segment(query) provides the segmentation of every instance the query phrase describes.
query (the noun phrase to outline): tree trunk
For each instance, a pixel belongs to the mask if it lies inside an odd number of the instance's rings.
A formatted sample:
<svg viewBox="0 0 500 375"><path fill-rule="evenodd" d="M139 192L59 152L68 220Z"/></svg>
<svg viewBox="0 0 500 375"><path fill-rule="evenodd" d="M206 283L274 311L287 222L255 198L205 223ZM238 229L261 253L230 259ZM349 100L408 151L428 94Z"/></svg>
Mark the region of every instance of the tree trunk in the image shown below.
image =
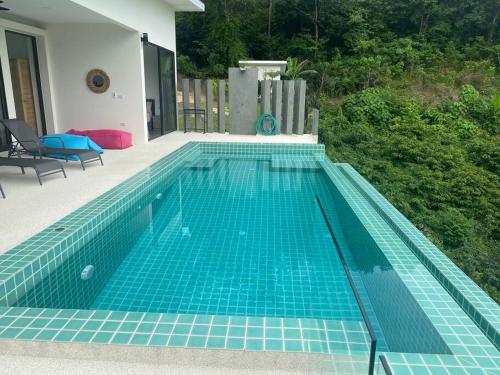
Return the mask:
<svg viewBox="0 0 500 375"><path fill-rule="evenodd" d="M319 0L315 0L314 18L315 32L315 39L316 45L318 45L319 39Z"/></svg>
<svg viewBox="0 0 500 375"><path fill-rule="evenodd" d="M496 28L496 24L499 16L500 16L500 12L497 12L497 13L494 17L490 26L489 32L488 39L487 39L489 43L492 43L493 41L494 36Z"/></svg>
<svg viewBox="0 0 500 375"><path fill-rule="evenodd" d="M272 0L269 0L268 15L268 37L271 37L271 33L272 17L272 8L273 4Z"/></svg>

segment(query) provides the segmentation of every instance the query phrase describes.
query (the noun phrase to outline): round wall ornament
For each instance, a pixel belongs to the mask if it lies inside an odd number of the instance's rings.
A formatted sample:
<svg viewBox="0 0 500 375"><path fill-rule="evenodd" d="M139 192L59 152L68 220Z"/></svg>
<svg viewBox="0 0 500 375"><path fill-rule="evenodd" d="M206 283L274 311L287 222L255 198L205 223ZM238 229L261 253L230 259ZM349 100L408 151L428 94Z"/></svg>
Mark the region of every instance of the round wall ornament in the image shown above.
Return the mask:
<svg viewBox="0 0 500 375"><path fill-rule="evenodd" d="M100 69L92 69L87 73L86 82L88 87L92 92L97 93L103 93L107 91L110 85L110 81L109 77L106 72Z"/></svg>

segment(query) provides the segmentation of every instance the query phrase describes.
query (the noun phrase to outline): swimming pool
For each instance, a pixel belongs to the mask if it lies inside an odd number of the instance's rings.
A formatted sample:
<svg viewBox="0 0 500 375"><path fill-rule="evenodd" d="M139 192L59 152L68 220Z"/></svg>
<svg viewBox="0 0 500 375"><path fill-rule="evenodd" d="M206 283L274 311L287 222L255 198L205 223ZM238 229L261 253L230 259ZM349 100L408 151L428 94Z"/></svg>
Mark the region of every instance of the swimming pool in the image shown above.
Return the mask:
<svg viewBox="0 0 500 375"><path fill-rule="evenodd" d="M344 165L335 165L325 158L322 146L288 145L190 144L111 192L48 229L23 247L15 248L2 259L13 271L21 257L33 275L23 272L7 281L4 305L12 306L0 320L6 326L0 336L6 338L226 349L358 354L368 352L369 336L338 254L344 255L378 338L378 350L384 352L452 355L456 349L456 337L462 342L471 331L486 338L419 259L415 252L381 215L355 182L356 176ZM467 332L442 324L444 307L430 303L433 297L443 301ZM481 339L479 345L491 355L491 341ZM411 279L416 275L420 277L420 284Z"/></svg>

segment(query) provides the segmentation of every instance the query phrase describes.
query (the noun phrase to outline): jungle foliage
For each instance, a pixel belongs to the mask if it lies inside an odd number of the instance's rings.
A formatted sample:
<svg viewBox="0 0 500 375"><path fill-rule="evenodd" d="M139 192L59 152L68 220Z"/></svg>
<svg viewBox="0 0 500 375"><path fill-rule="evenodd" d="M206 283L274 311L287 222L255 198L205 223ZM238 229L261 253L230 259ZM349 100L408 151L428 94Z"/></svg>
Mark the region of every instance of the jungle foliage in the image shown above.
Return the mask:
<svg viewBox="0 0 500 375"><path fill-rule="evenodd" d="M239 59L285 59L291 56L310 61L307 68L318 72L308 76L308 105L321 108L320 136L331 159L350 163L362 174L460 267L496 300L500 300L500 49L498 25L500 6L496 0L205 0L206 12L198 14L180 14L177 19L178 65L180 72L192 77L224 77L229 66L236 66Z"/></svg>

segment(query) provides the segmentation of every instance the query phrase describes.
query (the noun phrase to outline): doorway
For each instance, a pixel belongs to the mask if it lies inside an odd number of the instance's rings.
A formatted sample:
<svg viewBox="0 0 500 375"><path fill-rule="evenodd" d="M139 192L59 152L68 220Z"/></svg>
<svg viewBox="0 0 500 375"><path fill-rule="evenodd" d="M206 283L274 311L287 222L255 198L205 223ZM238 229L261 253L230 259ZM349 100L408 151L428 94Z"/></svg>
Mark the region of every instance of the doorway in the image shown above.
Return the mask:
<svg viewBox="0 0 500 375"><path fill-rule="evenodd" d="M3 78L3 74L2 69L0 63L0 119L7 119L9 118L8 114L5 90ZM10 135L5 127L0 123L0 152L8 149L11 143L11 139Z"/></svg>
<svg viewBox="0 0 500 375"><path fill-rule="evenodd" d="M10 31L5 32L7 45L13 93L17 118L23 119L34 132L39 136L46 134L46 128L41 89L37 50L35 37Z"/></svg>
<svg viewBox="0 0 500 375"><path fill-rule="evenodd" d="M150 140L171 132L177 130L176 98L175 73L175 54L167 49L148 43L143 46L145 80L148 138Z"/></svg>

